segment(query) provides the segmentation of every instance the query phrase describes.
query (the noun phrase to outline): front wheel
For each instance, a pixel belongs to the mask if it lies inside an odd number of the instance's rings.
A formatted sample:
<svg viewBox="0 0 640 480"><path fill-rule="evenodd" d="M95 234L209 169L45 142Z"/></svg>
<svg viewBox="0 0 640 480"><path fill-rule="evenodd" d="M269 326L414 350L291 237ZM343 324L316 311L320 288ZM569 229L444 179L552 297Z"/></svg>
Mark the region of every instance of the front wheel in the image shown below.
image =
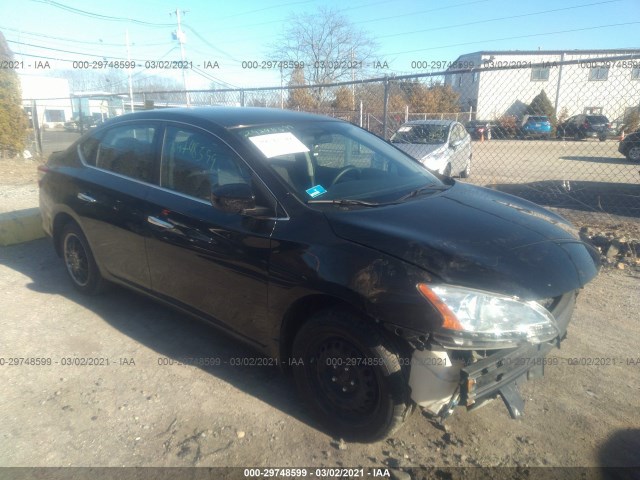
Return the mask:
<svg viewBox="0 0 640 480"><path fill-rule="evenodd" d="M639 162L640 160L640 145L630 147L627 151L627 158L632 161Z"/></svg>
<svg viewBox="0 0 640 480"><path fill-rule="evenodd" d="M372 441L383 439L401 426L413 407L408 398L407 381L402 371L396 350L381 333L355 316L342 311L326 310L315 315L301 327L294 340L292 351L293 374L300 394L316 418L335 435L351 440Z"/></svg>
<svg viewBox="0 0 640 480"><path fill-rule="evenodd" d="M466 166L464 170L460 172L460 178L469 178L470 174L471 164L471 157L468 161Z"/></svg>
<svg viewBox="0 0 640 480"><path fill-rule="evenodd" d="M82 293L90 295L98 293L103 289L104 283L88 243L85 236L77 224L73 223L69 223L64 228L61 237L62 253L68 275L71 280L74 287Z"/></svg>

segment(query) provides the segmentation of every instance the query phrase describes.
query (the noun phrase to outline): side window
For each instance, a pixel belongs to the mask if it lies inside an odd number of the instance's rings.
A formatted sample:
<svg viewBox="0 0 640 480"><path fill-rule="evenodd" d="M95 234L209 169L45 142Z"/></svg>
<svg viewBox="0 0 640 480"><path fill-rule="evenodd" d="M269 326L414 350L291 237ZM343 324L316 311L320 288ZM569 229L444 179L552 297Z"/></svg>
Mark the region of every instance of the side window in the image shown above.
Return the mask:
<svg viewBox="0 0 640 480"><path fill-rule="evenodd" d="M242 183L251 184L251 174L249 170L230 148L213 136L199 130L170 126L166 130L163 148L160 186L188 195L205 200L209 200L212 186Z"/></svg>
<svg viewBox="0 0 640 480"><path fill-rule="evenodd" d="M460 130L459 125L454 125L452 129L452 130L450 138L450 142L454 142L457 141L462 140L464 136Z"/></svg>
<svg viewBox="0 0 640 480"><path fill-rule="evenodd" d="M99 139L94 136L89 136L83 143L78 146L78 150L84 163L91 166L96 166L96 160L98 149L100 143Z"/></svg>
<svg viewBox="0 0 640 480"><path fill-rule="evenodd" d="M98 146L95 165L97 167L147 182L153 182L154 138L158 129L154 126L139 124L132 124L115 127L107 131Z"/></svg>

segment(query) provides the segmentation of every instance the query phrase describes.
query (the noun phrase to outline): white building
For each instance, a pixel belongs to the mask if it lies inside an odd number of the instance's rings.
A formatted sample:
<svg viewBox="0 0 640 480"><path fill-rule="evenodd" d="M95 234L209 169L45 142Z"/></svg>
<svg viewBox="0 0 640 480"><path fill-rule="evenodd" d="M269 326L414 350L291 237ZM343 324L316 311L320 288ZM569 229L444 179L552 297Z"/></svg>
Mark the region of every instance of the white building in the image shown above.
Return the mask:
<svg viewBox="0 0 640 480"><path fill-rule="evenodd" d="M63 126L65 121L70 120L72 116L72 106L70 98L70 92L69 83L66 79L35 75L23 74L19 74L22 89L23 107L31 116L34 100L39 123L44 128L53 128L57 126Z"/></svg>
<svg viewBox="0 0 640 480"><path fill-rule="evenodd" d="M448 71L467 69L472 70L459 73L453 73L445 75L445 82L460 94L460 104L463 111L474 110L477 119L494 120L506 115L521 117L528 104L543 90L556 109L557 115L564 114L568 116L584 113L602 113L612 121L621 121L627 111L640 105L640 49L616 49L609 50L525 51L481 51L460 56ZM634 55L635 59L619 60L620 56Z"/></svg>

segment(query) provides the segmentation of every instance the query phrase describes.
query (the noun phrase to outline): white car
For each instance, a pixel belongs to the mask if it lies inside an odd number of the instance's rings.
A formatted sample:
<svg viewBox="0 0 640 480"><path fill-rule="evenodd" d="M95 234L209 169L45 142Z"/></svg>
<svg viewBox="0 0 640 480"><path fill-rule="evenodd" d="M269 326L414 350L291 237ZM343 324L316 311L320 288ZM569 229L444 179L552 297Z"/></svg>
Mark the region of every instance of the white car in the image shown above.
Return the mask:
<svg viewBox="0 0 640 480"><path fill-rule="evenodd" d="M446 176L459 176L464 179L470 176L472 152L470 136L462 124L458 122L449 120L421 120L404 123L390 139L391 143L419 161L429 169Z"/></svg>

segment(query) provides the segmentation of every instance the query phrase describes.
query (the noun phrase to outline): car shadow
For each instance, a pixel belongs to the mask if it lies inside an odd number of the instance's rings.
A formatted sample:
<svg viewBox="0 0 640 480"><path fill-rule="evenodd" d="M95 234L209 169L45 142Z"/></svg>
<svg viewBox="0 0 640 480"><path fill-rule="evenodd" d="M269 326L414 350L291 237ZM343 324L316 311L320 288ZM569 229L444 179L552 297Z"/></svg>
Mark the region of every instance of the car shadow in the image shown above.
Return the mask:
<svg viewBox="0 0 640 480"><path fill-rule="evenodd" d="M159 356L178 361L187 358L221 358L221 364L214 366L195 366L212 375L265 402L315 429L323 430L307 413L298 397L296 389L290 376L283 373L279 367L266 363L268 358L237 340L207 324L144 296L114 285L103 294L95 296L84 296L74 289L67 277L62 260L56 255L49 239L42 239L0 249L0 263L29 277L26 287L33 291L47 295L57 295L68 299L100 316L107 323L125 335L156 352ZM228 359L257 359L263 363L258 366L240 365L230 365Z"/></svg>
<svg viewBox="0 0 640 480"><path fill-rule="evenodd" d="M631 165L636 163L629 160L624 157L606 157L584 156L564 156L559 158L562 160L569 160L589 162L595 163L608 164Z"/></svg>
<svg viewBox="0 0 640 480"><path fill-rule="evenodd" d="M487 187L526 199L542 206L592 212L598 212L616 215L640 218L640 184L580 181L558 180L547 180L535 182L514 184L492 184Z"/></svg>
<svg viewBox="0 0 640 480"><path fill-rule="evenodd" d="M598 449L598 463L601 469L602 479L631 480L636 480L640 479L640 449L640 429L637 428L619 429L608 437L606 441L601 444Z"/></svg>

